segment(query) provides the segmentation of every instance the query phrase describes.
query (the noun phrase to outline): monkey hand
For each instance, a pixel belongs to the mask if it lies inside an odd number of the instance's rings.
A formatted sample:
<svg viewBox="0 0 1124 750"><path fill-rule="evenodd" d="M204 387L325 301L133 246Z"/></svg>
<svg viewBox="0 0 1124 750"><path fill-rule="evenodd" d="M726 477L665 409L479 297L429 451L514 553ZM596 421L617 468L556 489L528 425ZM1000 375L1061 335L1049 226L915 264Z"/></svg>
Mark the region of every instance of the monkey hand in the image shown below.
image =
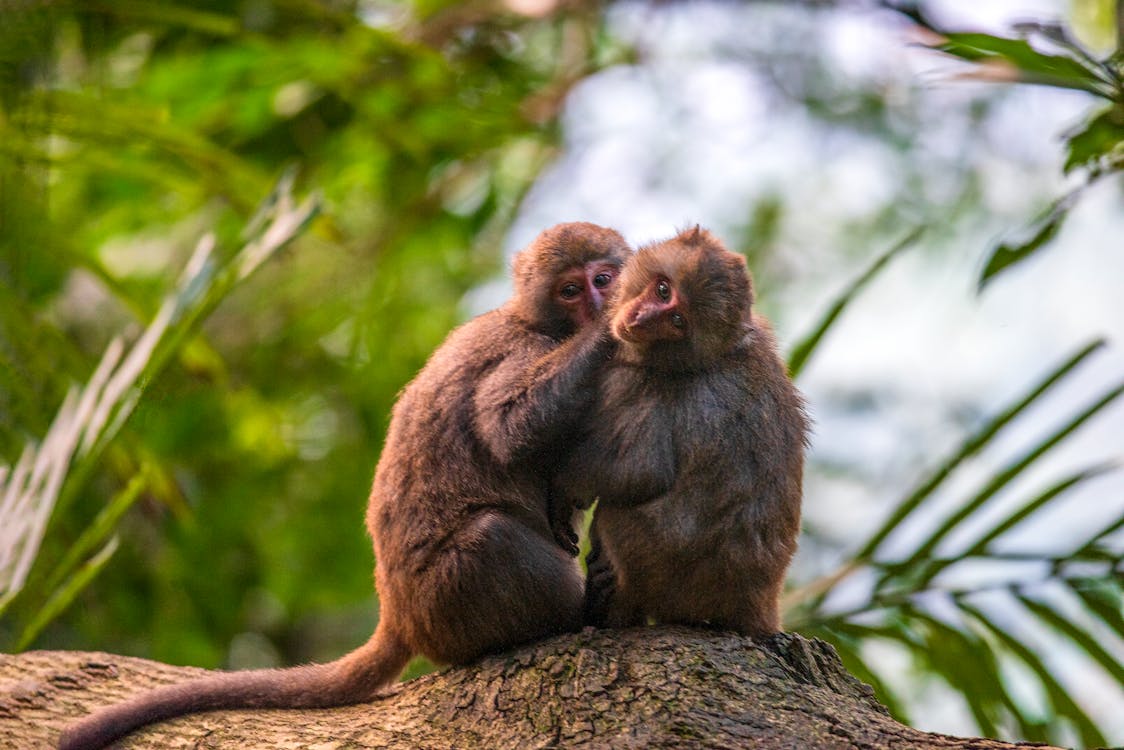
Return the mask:
<svg viewBox="0 0 1124 750"><path fill-rule="evenodd" d="M556 518L551 518L551 529L556 541L563 550L573 557L577 557L579 553L578 535L574 530L572 524L568 519Z"/></svg>
<svg viewBox="0 0 1124 750"><path fill-rule="evenodd" d="M604 361L608 361L615 358L619 344L617 339L612 334L610 320L605 316L596 326L594 335L597 337L597 348L601 355Z"/></svg>
<svg viewBox="0 0 1124 750"><path fill-rule="evenodd" d="M556 489L550 493L548 500L548 520L553 537L562 549L575 558L579 553L578 536L574 529L573 519L574 505L566 499L563 494Z"/></svg>

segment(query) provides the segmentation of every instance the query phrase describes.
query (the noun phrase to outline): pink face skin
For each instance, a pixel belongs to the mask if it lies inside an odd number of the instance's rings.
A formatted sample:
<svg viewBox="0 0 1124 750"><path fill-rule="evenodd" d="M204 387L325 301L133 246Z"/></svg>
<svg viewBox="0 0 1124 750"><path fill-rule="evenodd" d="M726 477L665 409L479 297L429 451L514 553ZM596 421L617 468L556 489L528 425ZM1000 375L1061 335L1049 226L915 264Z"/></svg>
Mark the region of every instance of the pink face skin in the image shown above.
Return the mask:
<svg viewBox="0 0 1124 750"><path fill-rule="evenodd" d="M555 285L555 298L563 307L574 324L580 328L596 319L606 300L619 273L620 268L610 263L596 260L579 267L575 267L561 274Z"/></svg>
<svg viewBox="0 0 1124 750"><path fill-rule="evenodd" d="M614 318L612 325L614 335L620 339L631 343L648 344L657 341L674 341L682 339L686 334L686 320L681 309L681 301L679 293L670 280L662 276L654 279L644 291L621 309Z"/></svg>

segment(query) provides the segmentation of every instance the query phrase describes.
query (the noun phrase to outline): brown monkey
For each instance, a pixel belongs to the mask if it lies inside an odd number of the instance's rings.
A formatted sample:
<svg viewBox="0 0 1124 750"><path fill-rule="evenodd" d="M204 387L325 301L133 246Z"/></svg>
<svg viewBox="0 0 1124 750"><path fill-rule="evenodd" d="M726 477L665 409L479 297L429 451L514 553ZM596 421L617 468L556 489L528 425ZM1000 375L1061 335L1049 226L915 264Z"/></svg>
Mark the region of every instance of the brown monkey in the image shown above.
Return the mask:
<svg viewBox="0 0 1124 750"><path fill-rule="evenodd" d="M60 750L94 750L145 724L188 713L225 708L293 708L334 706L367 701L396 677L413 654L421 653L440 663L464 663L486 653L581 626L583 584L575 559L554 540L546 501L554 462L594 399L595 373L610 353L614 343L594 321L630 249L618 232L588 223L570 223L548 229L514 259L515 292L510 302L454 330L398 399L375 476L365 521L374 543L381 619L368 643L333 663L284 669L234 672L157 689L91 715L63 731Z"/></svg>
<svg viewBox="0 0 1124 750"><path fill-rule="evenodd" d="M713 625L760 637L779 631L778 599L799 531L803 459L808 425L800 396L788 378L767 322L752 311L752 284L743 258L725 249L713 235L696 227L668 240L641 248L626 264L607 317L619 350L601 375L598 403L583 424L588 428L555 481L561 504L600 498L593 523L594 547L588 566L587 620L592 624L618 626L641 624L649 617L661 622Z"/></svg>

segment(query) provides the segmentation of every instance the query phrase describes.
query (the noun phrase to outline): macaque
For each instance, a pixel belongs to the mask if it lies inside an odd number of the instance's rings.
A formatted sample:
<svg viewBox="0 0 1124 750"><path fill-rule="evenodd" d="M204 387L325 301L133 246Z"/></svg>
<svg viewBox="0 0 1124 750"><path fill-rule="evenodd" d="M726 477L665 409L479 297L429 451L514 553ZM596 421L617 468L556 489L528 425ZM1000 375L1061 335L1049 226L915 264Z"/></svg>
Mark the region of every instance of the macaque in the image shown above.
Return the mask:
<svg viewBox="0 0 1124 750"><path fill-rule="evenodd" d="M729 251L712 234L697 227L668 240L643 247L626 263L606 317L619 349L600 377L598 400L575 447L556 479L554 492L561 507L598 502L592 526L593 547L588 560L586 619L592 625L619 627L656 622L707 625L762 638L780 630L778 599L799 531L803 459L808 427L802 400L787 375L767 321L752 311L753 289L744 258Z"/></svg>
<svg viewBox="0 0 1124 750"><path fill-rule="evenodd" d="M332 663L275 670L232 672L156 689L92 714L63 731L60 750L95 750L146 724L189 713L229 708L299 708L339 706L371 700L419 652L439 663L463 664L491 652L581 627L584 584L575 558L557 542L547 506L550 478L573 433L592 405L596 373L613 350L613 341L595 321L631 249L616 231L587 223L569 223L544 231L513 262L515 294L504 306L473 319L451 333L397 400L375 475L365 522L374 544L380 619L369 642Z"/></svg>

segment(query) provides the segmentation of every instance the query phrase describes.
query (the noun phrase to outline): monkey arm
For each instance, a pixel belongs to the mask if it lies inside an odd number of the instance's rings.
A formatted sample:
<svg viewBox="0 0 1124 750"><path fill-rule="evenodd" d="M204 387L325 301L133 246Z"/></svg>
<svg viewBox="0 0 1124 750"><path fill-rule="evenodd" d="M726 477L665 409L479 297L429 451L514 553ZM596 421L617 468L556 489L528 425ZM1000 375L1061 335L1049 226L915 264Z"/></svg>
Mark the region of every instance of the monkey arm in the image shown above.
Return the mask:
<svg viewBox="0 0 1124 750"><path fill-rule="evenodd" d="M547 514L552 534L561 548L575 558L579 553L579 537L574 528L574 514L578 506L565 497L564 493L552 487L547 498Z"/></svg>
<svg viewBox="0 0 1124 750"><path fill-rule="evenodd" d="M661 440L651 445L640 447L629 453L623 454L616 460L606 457L597 461L600 479L596 493L599 502L616 507L629 507L643 504L665 494L673 487L677 474L676 463L670 440Z"/></svg>
<svg viewBox="0 0 1124 750"><path fill-rule="evenodd" d="M574 507L587 508L595 497L604 505L623 507L640 505L667 493L673 486L678 475L678 464L673 436L663 415L654 410L634 409L615 403L605 403L591 416L591 431L574 449L556 475L554 493Z"/></svg>
<svg viewBox="0 0 1124 750"><path fill-rule="evenodd" d="M502 361L481 380L474 394L474 423L480 438L501 465L506 466L528 458L538 452L553 449L586 415L592 404L595 393L593 379L598 368L609 356L614 345L603 326L592 326L580 331L552 350L539 356L513 354ZM531 351L529 344L523 351Z"/></svg>

